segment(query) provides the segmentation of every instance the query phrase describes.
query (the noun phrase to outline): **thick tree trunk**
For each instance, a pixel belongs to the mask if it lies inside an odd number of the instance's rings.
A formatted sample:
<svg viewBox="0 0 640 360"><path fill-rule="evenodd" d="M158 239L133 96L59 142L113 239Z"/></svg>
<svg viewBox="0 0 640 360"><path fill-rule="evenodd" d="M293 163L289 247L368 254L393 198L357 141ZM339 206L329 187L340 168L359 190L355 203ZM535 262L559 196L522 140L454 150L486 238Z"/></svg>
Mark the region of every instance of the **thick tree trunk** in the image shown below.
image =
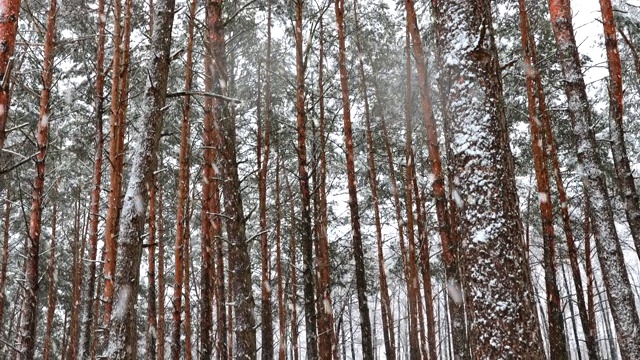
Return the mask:
<svg viewBox="0 0 640 360"><path fill-rule="evenodd" d="M43 355L43 360L48 360L51 358L53 325L57 298L56 295L56 273L56 241L57 219L57 204L54 196L51 225L51 235L49 253L48 276L48 283L47 308L46 325Z"/></svg>
<svg viewBox="0 0 640 360"><path fill-rule="evenodd" d="M142 251L142 238L148 203L148 188L151 184L151 177L157 161L157 151L162 125L170 58L171 36L175 4L174 0L159 1L155 9L156 13L152 41L152 51L155 55L148 66L150 70L150 81L144 100L144 113L140 127L141 131L133 157L131 171L124 200L118 235L118 254L116 275L114 279L114 299L117 306L110 323L109 343L104 355L111 359L133 359L137 358L136 303L139 281L139 276Z"/></svg>
<svg viewBox="0 0 640 360"><path fill-rule="evenodd" d="M520 26L522 37L523 56L525 64L525 72L531 140L536 181L541 216L543 237L543 263L547 296L547 303L550 351L550 359L569 359L564 328L564 318L559 291L556 278L555 237L551 192L549 178L546 140L540 128L542 124L538 118L539 102L536 81L537 66L534 62L532 47L536 45L530 41L529 28L529 21L524 0L519 0L520 12Z"/></svg>
<svg viewBox="0 0 640 360"><path fill-rule="evenodd" d="M640 204L633 174L631 169L624 136L623 116L624 112L623 97L622 66L618 46L613 8L610 0L600 0L600 4L604 30L605 43L609 73L609 123L611 148L618 186L625 205L624 209L636 250L640 257Z"/></svg>
<svg viewBox="0 0 640 360"><path fill-rule="evenodd" d="M365 266L357 194L357 183L355 171L355 161L352 125L351 121L348 76L346 60L346 52L344 22L344 0L335 0L335 9L339 49L338 52L343 115L344 127L344 136L346 148L346 159L349 199L350 219L352 231L352 243L355 265L356 291L358 299L358 305L360 316L360 323L363 360L373 360L374 356L370 318L367 295L366 271Z"/></svg>
<svg viewBox="0 0 640 360"><path fill-rule="evenodd" d="M91 355L91 345L94 339L93 326L96 301L96 275L99 225L100 217L100 193L102 189L102 170L104 143L103 129L104 97L105 73L104 74L105 44L106 38L105 34L106 18L104 0L98 0L98 36L96 70L96 78L94 92L94 105L96 133L96 150L94 163L93 184L90 202L89 249L89 272L84 309L85 317L83 328L83 342L81 346L80 355L82 359L89 359Z"/></svg>
<svg viewBox="0 0 640 360"><path fill-rule="evenodd" d="M6 133L5 131L8 118L10 99L10 92L9 81L13 64L13 57L18 29L18 22L21 0L0 0L0 16L3 20L0 24L0 58L0 147L0 151L4 148L4 144L6 139Z"/></svg>
<svg viewBox="0 0 640 360"><path fill-rule="evenodd" d="M313 262L313 246L310 204L311 200L307 162L306 128L307 118L305 104L305 75L303 45L303 0L296 0L295 5L295 31L296 65L296 88L297 136L298 172L301 200L301 242L303 262L304 300L307 359L312 360L318 359L318 349L316 327L316 317Z"/></svg>
<svg viewBox="0 0 640 360"><path fill-rule="evenodd" d="M220 141L220 161L223 183L224 205L224 215L228 239L228 259L232 280L230 286L233 293L235 342L233 348L237 358L256 359L256 337L255 320L253 315L254 301L251 285L251 261L246 237L245 220L243 209L236 151L236 126L233 111L228 105L218 98L213 98L214 110L214 126L219 133ZM207 26L213 31L207 32L210 49L212 56L212 69L214 92L226 96L228 79L226 57L225 50L225 39L224 20L222 16L222 0L210 0L207 4Z"/></svg>
<svg viewBox="0 0 640 360"><path fill-rule="evenodd" d="M581 65L573 30L570 4L568 0L549 0L552 27L555 35L558 54L565 79L565 90L568 101L569 117L576 136L578 162L581 167L583 185L591 203L590 220L603 275L604 281L612 311L621 353L623 359L633 359L640 358L640 334L636 329L640 328L640 324L620 243L615 227L612 208L602 167L602 163L597 151L597 146L592 126L591 116L585 83L581 71Z"/></svg>
<svg viewBox="0 0 640 360"><path fill-rule="evenodd" d="M262 146L262 158L258 155L259 169L259 179L258 183L259 193L259 216L261 236L261 273L262 277L261 286L261 310L262 360L272 360L274 356L272 310L271 293L270 260L270 255L267 224L267 208L266 204L267 192L267 180L270 150L270 138L271 126L270 122L271 112L271 84L270 80L271 64L271 1L267 1L267 36L265 94L265 119L262 128L264 129L263 144L258 143L258 147ZM259 105L260 99L257 100Z"/></svg>
<svg viewBox="0 0 640 360"><path fill-rule="evenodd" d="M476 2L449 2L439 9L444 17L442 24L442 52L445 57L447 79L452 85L450 94L451 134L452 167L455 177L453 194L457 208L456 231L461 245L460 254L464 294L450 290L450 296L465 297L469 315L470 345L475 358L544 358L527 258L523 238L510 151L504 109L501 79L493 28L490 1L483 0ZM494 259L506 259L498 265Z"/></svg>
<svg viewBox="0 0 640 360"><path fill-rule="evenodd" d="M40 239L42 224L43 199L45 195L45 161L48 149L49 135L49 121L51 116L50 97L53 77L55 33L57 6L57 0L51 0L47 16L42 79L43 85L40 100L39 118L36 135L36 143L38 151L35 158L35 167L36 173L33 183L28 237L26 241L25 275L24 279L20 326L18 336L18 351L15 359L33 359L36 343L36 332L39 279L39 274L38 270Z"/></svg>

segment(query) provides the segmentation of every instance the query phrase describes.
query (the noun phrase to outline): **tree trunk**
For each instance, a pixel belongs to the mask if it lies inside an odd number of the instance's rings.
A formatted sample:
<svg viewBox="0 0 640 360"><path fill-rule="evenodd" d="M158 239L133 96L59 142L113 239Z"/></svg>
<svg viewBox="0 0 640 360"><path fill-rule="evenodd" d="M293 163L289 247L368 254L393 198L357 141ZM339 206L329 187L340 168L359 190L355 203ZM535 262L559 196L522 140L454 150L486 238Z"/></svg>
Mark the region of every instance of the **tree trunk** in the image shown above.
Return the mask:
<svg viewBox="0 0 640 360"><path fill-rule="evenodd" d="M633 359L640 358L640 333L632 329L640 328L640 324L618 236L616 231L611 204L594 134L592 128L591 114L578 52L574 37L570 4L568 0L549 0L552 27L555 35L558 54L565 79L565 89L568 102L570 120L576 136L578 162L582 169L582 180L585 191L591 202L590 220L598 254L615 324L621 352L623 359Z"/></svg>
<svg viewBox="0 0 640 360"><path fill-rule="evenodd" d="M113 308L114 284L113 284L116 268L117 244L116 240L121 209L122 185L124 162L124 142L126 119L126 101L128 86L127 82L128 74L128 57L125 57L124 50L129 48L129 38L130 26L129 22L131 9L131 0L125 0L125 28L123 32L121 24L121 0L114 0L114 18L112 71L110 129L111 138L109 150L110 178L110 190L108 200L108 207L105 228L105 246L106 252L104 269L103 312L102 327L106 333L111 328L109 325ZM101 337L106 340L107 336Z"/></svg>
<svg viewBox="0 0 640 360"><path fill-rule="evenodd" d="M381 297L381 312L385 352L388 358L395 359L395 351L390 339L389 330L394 325L389 323L389 314L391 311L391 304L384 261L382 226L381 224L378 193L377 174L375 160L368 92L363 60L362 61L363 52L361 44L358 14L357 9L357 1L354 0L354 13L356 32L356 44L358 63L358 68L365 109L366 135L368 149L369 177L370 186L373 200L374 216L376 232L378 265ZM324 121L323 116L320 121ZM322 88L319 93L322 94ZM324 153L324 147L321 151Z"/></svg>
<svg viewBox="0 0 640 360"><path fill-rule="evenodd" d="M6 293L7 271L9 259L9 247L11 218L10 215L12 207L12 204L10 199L11 193L10 189L7 189L6 196L4 217L3 232L2 257L2 262L0 265L0 327L4 328L4 320L6 301L7 294Z"/></svg>
<svg viewBox="0 0 640 360"><path fill-rule="evenodd" d="M255 320L253 315L254 301L251 286L251 265L247 241L241 191L236 153L236 130L235 117L232 109L218 98L213 98L214 110L213 114L215 127L219 132L220 140L220 160L223 183L224 205L224 215L228 239L228 261L233 280L230 284L234 302L235 357L243 359L256 359L256 339ZM213 67L212 71L214 92L226 96L228 79L226 57L225 50L225 38L224 21L222 17L222 0L210 0L207 4L207 25L212 31L208 32Z"/></svg>
<svg viewBox="0 0 640 360"><path fill-rule="evenodd" d="M56 286L55 281L57 277L56 273L56 241L57 219L57 204L54 196L52 217L51 224L51 235L49 252L48 279L48 284L49 286L47 298L47 308L46 325L43 355L43 359L47 360L51 358L52 340L53 327L56 304Z"/></svg>
<svg viewBox="0 0 640 360"><path fill-rule="evenodd" d="M2 81L0 85L0 151L4 148L4 144L6 139L6 134L5 130L8 118L8 113L10 101L10 96L9 81L13 64L13 58L18 27L18 22L21 0L0 0L0 6L1 11L0 16L4 21L0 22L0 43L2 46L0 49L0 80Z"/></svg>
<svg viewBox="0 0 640 360"><path fill-rule="evenodd" d="M46 29L42 78L42 90L40 99L39 120L37 126L36 139L37 151L35 159L36 174L33 183L28 237L26 241L25 276L20 324L18 336L18 350L16 359L33 359L36 343L36 332L39 279L38 267L40 239L42 224L42 212L45 187L45 161L48 149L49 135L49 121L51 116L50 101L50 94L53 82L54 53L57 1L51 0L47 16L47 24Z"/></svg>
<svg viewBox="0 0 640 360"><path fill-rule="evenodd" d="M416 62L420 95L421 99L420 103L428 142L428 151L431 168L433 193L436 204L436 212L438 223L438 230L442 246L446 280L448 289L459 289L461 277L458 265L458 244L455 237L451 236L451 216L448 209L445 191L444 178L438 141L438 134L433 112L427 67L421 39L413 0L405 0L405 6L407 13L407 25L412 38L413 52ZM463 301L455 301L453 297L449 296L448 300L454 327L452 337L455 356L459 356L463 359L470 359L468 341L465 330L466 322ZM439 21L438 14L435 21ZM433 8L439 8L436 4Z"/></svg>
<svg viewBox="0 0 640 360"><path fill-rule="evenodd" d="M104 112L104 93L105 75L104 71L105 45L106 38L105 34L106 18L104 0L98 0L98 36L95 85L94 92L94 105L96 133L96 148L93 177L93 187L91 192L90 209L89 246L89 272L84 309L85 317L83 333L83 342L80 349L82 359L88 359L92 356L90 348L94 338L93 328L96 291L96 273L98 242L98 236L100 216L100 193L102 189L102 170L104 143L102 116Z"/></svg>
<svg viewBox="0 0 640 360"><path fill-rule="evenodd" d="M536 84L536 66L532 54L534 43L530 41L528 17L524 0L519 0L520 12L520 26L522 37L523 56L525 64L525 71L531 141L541 217L543 237L543 264L545 275L546 295L549 324L550 359L568 360L569 356L564 331L564 317L556 278L555 237L551 192L549 178L546 140L540 128L542 124L538 118L539 102Z"/></svg>
<svg viewBox="0 0 640 360"><path fill-rule="evenodd" d="M317 192L318 208L319 212L317 228L318 238L317 248L318 298L318 338L319 359L328 360L332 359L335 340L333 310L333 304L331 296L331 274L329 241L327 232L328 226L326 175L327 168L326 147L326 124L324 90L324 22L322 15L319 21L320 30L319 39L318 89L319 121L319 140L320 144L319 155L319 182Z"/></svg>
<svg viewBox="0 0 640 360"><path fill-rule="evenodd" d="M447 80L452 86L450 94L451 134L452 167L456 181L452 195L456 202L456 231L461 245L460 256L464 294L449 288L450 296L466 299L470 321L469 343L475 358L544 358L527 258L522 233L513 168L513 161L509 146L503 100L501 78L492 22L490 1L485 0L476 2L448 3L439 8L442 17L442 52L445 56ZM506 259L498 265L494 259Z"/></svg>
<svg viewBox="0 0 640 360"><path fill-rule="evenodd" d="M618 46L613 8L610 0L600 0L600 5L604 30L605 43L609 73L609 122L611 150L619 189L625 204L624 209L637 253L640 257L640 205L633 175L630 164L624 137L623 114L624 114L623 97L622 66Z"/></svg>
<svg viewBox="0 0 640 360"><path fill-rule="evenodd" d="M185 360L192 360L192 331L191 324L192 320L191 313L190 284L190 250L191 252L190 243L190 221L191 215L189 209L191 202L189 199L187 202L185 211L187 215L185 219L185 228L183 253L184 261L184 305L185 319L184 323L185 339Z"/></svg>
<svg viewBox="0 0 640 360"><path fill-rule="evenodd" d="M296 98L298 172L301 201L301 239L303 263L304 299L307 359L312 360L318 359L318 347L316 329L316 317L313 262L313 245L310 206L311 196L310 198L309 179L307 164L306 128L307 118L305 104L305 70L303 60L304 55L302 42L303 30L303 0L297 0L295 12L296 74Z"/></svg>
<svg viewBox="0 0 640 360"><path fill-rule="evenodd" d="M147 277L148 281L147 306L147 326L146 330L147 350L147 354L146 358L149 360L155 360L157 357L157 305L156 301L157 297L157 293L155 279L155 268L156 266L155 251L157 239L156 238L156 209L157 177L153 174L151 180L151 184L149 188L149 210L148 227L149 231L148 244L148 264Z"/></svg>
<svg viewBox="0 0 640 360"><path fill-rule="evenodd" d="M158 317L157 340L157 355L161 358L165 358L165 331L166 327L165 314L165 293L164 262L164 232L163 213L162 190L161 185L158 190L158 197L157 201L158 213L157 226L158 232L157 236L158 248L158 290L157 307Z"/></svg>
<svg viewBox="0 0 640 360"><path fill-rule="evenodd" d="M258 143L258 147L263 146L261 159L258 155L259 182L258 180L259 196L259 216L261 236L261 272L262 276L261 287L261 310L262 360L270 360L274 359L273 336L272 307L271 299L270 256L267 223L267 208L266 204L267 192L267 181L270 147L270 138L271 126L270 122L271 112L271 92L270 88L271 54L271 1L267 1L267 36L265 94L265 114L263 144ZM258 98L258 107L260 102Z"/></svg>
<svg viewBox="0 0 640 360"><path fill-rule="evenodd" d="M363 359L368 360L374 360L370 315L368 305L366 275L363 246L357 195L357 183L355 171L355 161L352 126L351 122L349 93L344 24L344 0L335 0L335 9L339 49L339 65L344 127L344 134L346 149L346 160L350 216L352 232L352 243L355 265L356 290L358 299L358 305L360 316L360 322Z"/></svg>
<svg viewBox="0 0 640 360"><path fill-rule="evenodd" d="M297 224L295 214L295 203L292 189L287 176L284 176L289 197L290 211L290 230L289 253L289 257L291 288L290 294L291 310L290 323L291 321L291 330L292 344L293 360L299 360L298 335L298 313L297 309L298 295L298 286L296 260L296 242Z"/></svg>
<svg viewBox="0 0 640 360"><path fill-rule="evenodd" d="M201 290L200 305L200 327L202 342L201 359L208 359L212 357L213 345L210 340L213 335L212 299L215 292L213 283L218 284L218 279L212 282L211 272L214 266L214 243L217 243L216 237L221 235L220 223L216 214L220 213L219 190L217 185L220 174L216 172L213 165L217 163L217 145L219 141L216 137L213 114L214 110L213 98L207 97L204 101L203 144L203 176L202 185L201 242L202 264L200 283ZM205 66L204 81L205 91L213 93L212 54L211 44L209 40L209 35L205 39L205 48L204 60ZM226 320L217 323L218 335L218 356L227 354L226 343L226 330L222 334L220 330L226 327ZM221 299L216 296L216 301L224 303L224 292ZM222 316L226 318L226 310L222 307ZM207 27L207 32L213 31L212 27Z"/></svg>
<svg viewBox="0 0 640 360"><path fill-rule="evenodd" d="M111 359L135 359L137 352L136 312L135 305L137 296L142 248L142 238L148 203L148 188L151 184L151 177L157 161L157 149L162 126L170 58L171 34L175 4L174 0L165 0L157 3L152 44L152 53L155 54L148 65L150 72L150 81L144 100L144 113L142 117L141 132L137 141L137 147L133 156L131 172L124 201L118 235L118 265L114 282L114 289L116 308L110 323L109 344L104 355Z"/></svg>
<svg viewBox="0 0 640 360"><path fill-rule="evenodd" d="M81 260L83 252L81 241L82 234L80 204L79 198L75 203L74 226L73 225L74 236L72 246L72 274L70 307L71 313L69 331L69 346L66 354L66 358L71 359L77 359L79 347L79 333L80 327L79 319L81 307L81 288L83 264Z"/></svg>
<svg viewBox="0 0 640 360"><path fill-rule="evenodd" d="M528 19L523 19L528 17L526 11L525 3L519 1L521 21L521 31L527 33L527 49L530 59L531 72L534 76L535 90L536 92L535 97L538 107L538 119L541 120L546 144L543 148L544 152L548 151L558 194L563 225L563 230L566 239L572 274L577 294L576 298L582 327L589 356L592 360L597 357L595 340L592 334L588 330L588 319L583 293L582 278L580 274L580 270L578 258L568 206L568 198L565 189L551 126L551 118L547 109L545 96L540 74L537 68L538 64L537 53L532 35L530 31L530 25Z"/></svg>
<svg viewBox="0 0 640 360"><path fill-rule="evenodd" d="M279 344L278 351L278 360L286 360L286 313L284 293L282 266L282 213L280 197L280 192L281 188L280 181L280 161L281 163L279 144L276 147L277 158L276 156L276 163L275 196L276 218L276 232L275 236L276 248L276 275L277 285L278 307Z"/></svg>
<svg viewBox="0 0 640 360"><path fill-rule="evenodd" d="M589 217L589 211L588 200L585 204L584 221L585 263L585 269L587 280L587 294L586 292L587 300L588 322L588 333L594 340L597 336L596 330L597 331L595 307L594 282L595 279L592 266L591 235L591 231ZM594 353L598 355L594 345Z"/></svg>

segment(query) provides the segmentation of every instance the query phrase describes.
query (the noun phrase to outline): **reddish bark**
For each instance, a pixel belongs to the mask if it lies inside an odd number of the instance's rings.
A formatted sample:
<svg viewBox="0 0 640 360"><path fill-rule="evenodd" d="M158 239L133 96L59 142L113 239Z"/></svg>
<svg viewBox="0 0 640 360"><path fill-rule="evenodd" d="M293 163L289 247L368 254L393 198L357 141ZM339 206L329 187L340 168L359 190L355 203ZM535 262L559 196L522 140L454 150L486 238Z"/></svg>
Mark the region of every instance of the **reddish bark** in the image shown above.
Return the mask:
<svg viewBox="0 0 640 360"><path fill-rule="evenodd" d="M79 337L80 325L79 321L81 306L81 295L83 264L81 259L83 252L83 246L81 222L80 202L78 198L75 204L74 225L73 229L74 233L72 248L72 286L70 304L71 314L69 324L68 336L69 342L67 350L66 357L70 359L77 359L79 348Z"/></svg>
<svg viewBox="0 0 640 360"><path fill-rule="evenodd" d="M151 184L151 178L157 162L157 151L162 127L170 59L171 33L173 24L174 0L167 0L159 3L156 9L155 28L151 43L151 50L155 55L148 64L150 79L144 98L142 122L137 146L132 158L131 174L127 184L127 190L122 209L122 218L119 225L118 242L117 268L114 280L114 300L118 305L117 310L109 323L110 327L108 347L103 355L115 360L137 358L136 310L135 306L139 284L139 276L142 253L142 239L148 203L148 188Z"/></svg>
<svg viewBox="0 0 640 360"><path fill-rule="evenodd" d="M640 357L640 335L633 328L640 328L640 324L632 291L615 225L611 203L594 133L585 82L581 72L581 65L573 30L570 2L566 0L549 0L551 22L555 37L558 55L565 79L565 90L568 101L570 123L575 130L578 162L583 170L582 178L583 186L591 202L590 218L597 251L601 264L602 272L614 320L622 358L634 359Z"/></svg>
<svg viewBox="0 0 640 360"><path fill-rule="evenodd" d="M48 148L49 136L49 123L51 115L50 103L50 95L53 77L55 32L57 1L51 0L47 16L47 23L45 39L43 71L42 76L42 90L40 100L39 118L36 135L37 153L35 159L36 174L33 183L32 198L28 237L26 241L26 248L24 294L22 305L20 327L18 335L18 350L17 359L33 359L35 348L39 278L38 268L42 213L45 181L45 161Z"/></svg>
<svg viewBox="0 0 640 360"><path fill-rule="evenodd" d="M355 171L355 161L352 124L351 120L348 75L346 60L346 52L344 22L345 7L344 0L335 0L335 7L338 41L338 59L341 87L345 145L346 149L346 164L349 199L350 219L352 231L352 243L355 265L356 290L358 301L358 307L360 315L360 322L362 346L362 355L364 360L373 360L374 356L370 318L367 295L366 271L364 261L364 254L357 195L357 183Z"/></svg>
<svg viewBox="0 0 640 360"><path fill-rule="evenodd" d="M438 223L438 229L443 251L443 258L445 266L445 274L449 287L459 287L461 277L457 259L458 245L455 238L451 233L451 215L448 208L448 203L445 192L444 178L438 139L438 134L434 116L429 85L428 73L413 0L405 0L405 6L407 13L407 24L412 39L413 49L418 75L418 81L421 100L420 102L423 121L427 137L429 158L431 167L433 195L436 203L436 212ZM465 359L469 359L468 342L466 335L466 322L463 303L455 301L448 296L448 303L453 324L452 335L454 354ZM438 7L436 2L434 6L436 14L436 21L438 21Z"/></svg>
<svg viewBox="0 0 640 360"><path fill-rule="evenodd" d="M537 72L532 53L534 43L530 41L529 22L524 0L519 0L520 16L520 26L522 37L523 59L524 57L529 120L533 158L542 224L543 238L543 262L545 277L547 307L549 324L550 359L569 359L564 330L564 318L559 291L556 279L555 239L553 212L549 178L546 140L541 129L542 124L538 118L539 102L536 81Z"/></svg>
<svg viewBox="0 0 640 360"><path fill-rule="evenodd" d="M624 209L637 253L640 257L640 204L633 174L630 165L624 134L623 116L624 112L623 101L623 90L622 67L616 34L616 27L611 0L600 0L600 4L604 30L605 43L609 73L609 123L611 150L619 189L625 204Z"/></svg>
<svg viewBox="0 0 640 360"><path fill-rule="evenodd" d="M172 335L171 357L176 360L180 358L181 353L180 349L183 284L189 265L184 256L186 251L185 239L189 236L187 224L188 219L185 218L187 200L189 193L190 164L189 157L189 142L190 126L189 122L191 103L190 95L186 95L183 99L179 161L180 163L178 193L176 238L175 245L175 276L174 281ZM203 276L208 280L208 284L204 284L201 300L205 301L201 317L203 348L209 357L211 346L211 308L210 304L211 298L210 274L209 267L211 263L211 250L210 240L206 239L202 244L207 246L202 253L208 256L204 259ZM185 90L188 94L192 87L192 76L194 36L196 1L192 0L190 3L185 76ZM203 217L204 223L208 223L209 215ZM209 234L208 229L203 228L203 234ZM187 298L189 289L187 288L185 294ZM204 206L203 211L208 210Z"/></svg>
<svg viewBox="0 0 640 360"><path fill-rule="evenodd" d="M229 268L233 276L230 280L231 294L233 292L235 344L228 348L234 348L234 354L237 358L256 359L256 338L255 319L253 315L254 301L251 285L251 262L247 240L240 181L238 173L238 165L236 149L236 131L235 114L226 101L219 98L214 98L214 125L220 139L219 149L222 184L224 199L224 215L227 235ZM210 0L207 4L207 26L212 30L207 34L212 56L214 93L228 95L227 84L229 80L226 57L225 34L225 24L222 11L223 0Z"/></svg>
<svg viewBox="0 0 640 360"><path fill-rule="evenodd" d="M563 224L563 230L566 239L572 274L577 294L584 294L583 290L581 273L579 265L578 254L574 238L572 225L568 207L568 199L565 188L553 135L550 115L547 109L546 100L540 73L537 69L537 53L528 21L520 25L527 25L524 31L528 34L527 41L527 51L530 57L530 68L534 76L535 88L539 113L538 114L541 121L544 134L542 135L546 141L546 146L543 147L544 152L548 152L548 161L550 160L553 172L552 172L558 193L558 197L560 204L561 216ZM590 359L597 357L595 338L594 335L588 331L588 320L587 312L583 296L576 296L580 319ZM522 13L525 3L520 3L521 16L527 16L526 12Z"/></svg>
<svg viewBox="0 0 640 360"><path fill-rule="evenodd" d="M18 22L21 0L1 0L0 3L0 30L0 112L0 150L3 149L6 138L6 134L5 130L8 118L10 98L9 80L13 64L13 57L18 29Z"/></svg>
<svg viewBox="0 0 640 360"><path fill-rule="evenodd" d="M122 191L122 181L124 161L124 143L126 103L122 99L127 97L127 87L126 80L128 69L128 59L124 57L124 49L129 49L127 30L130 25L126 24L126 20L131 18L127 15L131 10L130 0L125 2L125 30L122 31L121 0L115 0L114 7L114 19L113 42L114 51L112 61L111 105L110 124L110 133L111 139L109 149L110 179L110 191L108 199L108 207L105 228L105 246L106 252L104 269L103 306L103 314L102 325L105 329L109 329L109 323L111 318L114 286L113 281L116 267L117 245L116 235L119 221ZM123 31L125 39L123 40Z"/></svg>

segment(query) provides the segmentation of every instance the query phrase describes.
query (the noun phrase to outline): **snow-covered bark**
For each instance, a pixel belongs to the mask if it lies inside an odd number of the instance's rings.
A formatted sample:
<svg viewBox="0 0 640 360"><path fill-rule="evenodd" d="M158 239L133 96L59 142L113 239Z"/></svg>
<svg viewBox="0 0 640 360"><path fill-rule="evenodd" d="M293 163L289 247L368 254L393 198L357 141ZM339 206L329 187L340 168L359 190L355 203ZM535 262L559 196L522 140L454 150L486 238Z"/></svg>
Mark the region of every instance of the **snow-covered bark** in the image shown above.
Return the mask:
<svg viewBox="0 0 640 360"><path fill-rule="evenodd" d="M442 29L444 62L450 86L451 141L452 167L454 174L453 195L457 209L456 230L460 243L460 263L464 296L468 307L469 329L469 342L474 357L480 359L505 359L544 358L538 326L534 298L520 220L504 109L501 80L492 22L490 0L473 2L449 2L440 9L443 16Z"/></svg>
<svg viewBox="0 0 640 360"><path fill-rule="evenodd" d="M8 118L10 98L9 79L13 63L13 57L18 27L18 21L21 0L0 0L0 17L3 21L0 21L0 112L0 150L4 149L4 145L6 138L6 134L5 130Z"/></svg>
<svg viewBox="0 0 640 360"><path fill-rule="evenodd" d="M549 0L552 27L555 35L557 51L564 76L569 115L577 144L577 158L582 174L582 180L586 195L590 201L589 215L608 298L610 303L621 353L623 359L640 359L640 324L629 279L613 217L613 212L601 161L598 155L584 79L582 75L579 55L573 31L570 0Z"/></svg>
<svg viewBox="0 0 640 360"><path fill-rule="evenodd" d="M153 170L157 161L157 151L163 120L170 57L171 39L171 32L173 24L175 0L163 0L156 3L155 12L154 33L152 37L151 58L148 65L150 82L144 97L143 114L139 120L140 130L133 142L136 144L122 209L118 235L118 247L114 285L114 308L112 314L108 339L108 347L102 355L110 359L137 359L137 344L136 307L142 251L143 233L148 203L148 191Z"/></svg>

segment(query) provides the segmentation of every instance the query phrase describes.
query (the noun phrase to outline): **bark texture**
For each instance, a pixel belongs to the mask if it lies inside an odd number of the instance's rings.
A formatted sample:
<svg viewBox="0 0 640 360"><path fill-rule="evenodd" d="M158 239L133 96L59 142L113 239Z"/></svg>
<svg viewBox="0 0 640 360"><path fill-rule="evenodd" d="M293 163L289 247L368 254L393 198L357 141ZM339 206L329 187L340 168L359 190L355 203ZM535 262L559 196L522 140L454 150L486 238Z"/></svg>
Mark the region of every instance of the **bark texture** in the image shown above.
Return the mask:
<svg viewBox="0 0 640 360"><path fill-rule="evenodd" d="M18 22L21 0L1 0L0 3L0 67L0 151L4 148L6 137L6 127L10 102L10 95L9 82L13 65L13 57L18 29Z"/></svg>
<svg viewBox="0 0 640 360"><path fill-rule="evenodd" d="M509 146L503 100L501 79L489 0L474 2L449 3L439 9L443 17L443 52L448 78L451 85L450 95L452 169L454 173L454 188L452 196L456 203L456 232L461 245L460 254L463 294L449 288L450 294L466 300L469 317L469 343L475 358L509 358L513 359L544 358L541 337L538 329L535 304L519 213L513 169L513 161Z"/></svg>

